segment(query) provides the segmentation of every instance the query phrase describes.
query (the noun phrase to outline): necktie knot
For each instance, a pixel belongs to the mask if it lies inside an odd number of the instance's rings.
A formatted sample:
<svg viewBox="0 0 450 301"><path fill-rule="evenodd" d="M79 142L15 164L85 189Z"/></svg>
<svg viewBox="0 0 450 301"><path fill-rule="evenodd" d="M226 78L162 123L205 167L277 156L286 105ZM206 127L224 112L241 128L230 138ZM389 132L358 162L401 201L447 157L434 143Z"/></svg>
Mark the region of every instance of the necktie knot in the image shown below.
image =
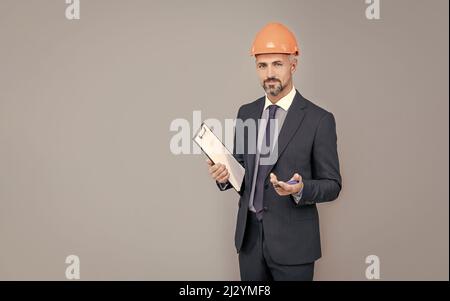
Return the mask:
<svg viewBox="0 0 450 301"><path fill-rule="evenodd" d="M273 119L275 118L275 114L278 108L278 105L270 105L268 106L269 112L269 119Z"/></svg>

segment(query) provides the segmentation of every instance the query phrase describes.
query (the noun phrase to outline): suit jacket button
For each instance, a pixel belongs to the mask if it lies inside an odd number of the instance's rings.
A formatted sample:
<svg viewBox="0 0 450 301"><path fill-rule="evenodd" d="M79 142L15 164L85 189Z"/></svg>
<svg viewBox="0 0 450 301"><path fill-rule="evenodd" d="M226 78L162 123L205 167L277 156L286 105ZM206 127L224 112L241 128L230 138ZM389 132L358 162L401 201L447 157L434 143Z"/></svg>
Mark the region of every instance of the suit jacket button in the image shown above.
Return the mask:
<svg viewBox="0 0 450 301"><path fill-rule="evenodd" d="M264 206L263 209L264 211L268 211L268 207L266 206Z"/></svg>

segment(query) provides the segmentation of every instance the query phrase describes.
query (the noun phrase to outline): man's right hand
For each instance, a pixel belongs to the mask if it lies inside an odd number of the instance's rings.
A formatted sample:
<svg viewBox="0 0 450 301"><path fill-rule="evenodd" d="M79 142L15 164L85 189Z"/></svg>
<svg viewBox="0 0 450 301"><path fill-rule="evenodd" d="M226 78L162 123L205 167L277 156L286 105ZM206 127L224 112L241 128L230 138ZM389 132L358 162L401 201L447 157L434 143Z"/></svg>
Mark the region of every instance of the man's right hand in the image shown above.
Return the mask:
<svg viewBox="0 0 450 301"><path fill-rule="evenodd" d="M227 182L229 178L229 173L227 169L224 164L219 164L221 163L214 164L210 159L206 159L206 161L209 167L209 172L213 179L219 183L223 184Z"/></svg>

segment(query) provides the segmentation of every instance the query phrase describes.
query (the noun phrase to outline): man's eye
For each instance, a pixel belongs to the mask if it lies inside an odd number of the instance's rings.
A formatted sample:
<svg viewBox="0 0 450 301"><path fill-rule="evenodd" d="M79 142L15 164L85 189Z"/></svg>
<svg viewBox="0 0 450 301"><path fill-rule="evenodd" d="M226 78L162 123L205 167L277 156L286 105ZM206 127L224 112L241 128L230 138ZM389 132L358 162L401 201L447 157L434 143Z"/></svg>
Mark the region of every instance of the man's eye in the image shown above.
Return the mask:
<svg viewBox="0 0 450 301"><path fill-rule="evenodd" d="M262 69L262 68L266 67L263 65L259 65L258 68Z"/></svg>

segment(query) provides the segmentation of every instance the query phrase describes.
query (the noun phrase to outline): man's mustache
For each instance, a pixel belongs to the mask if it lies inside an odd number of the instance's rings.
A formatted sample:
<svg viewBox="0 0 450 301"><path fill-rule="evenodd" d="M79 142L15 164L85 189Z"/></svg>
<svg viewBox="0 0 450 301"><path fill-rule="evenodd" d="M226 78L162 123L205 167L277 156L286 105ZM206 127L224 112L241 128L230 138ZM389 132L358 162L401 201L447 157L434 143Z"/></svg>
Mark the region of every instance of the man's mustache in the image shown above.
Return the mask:
<svg viewBox="0 0 450 301"><path fill-rule="evenodd" d="M275 78L269 78L265 80L264 83L265 84L267 84L267 82L272 81L276 81L280 83L281 85L281 81L279 79Z"/></svg>

